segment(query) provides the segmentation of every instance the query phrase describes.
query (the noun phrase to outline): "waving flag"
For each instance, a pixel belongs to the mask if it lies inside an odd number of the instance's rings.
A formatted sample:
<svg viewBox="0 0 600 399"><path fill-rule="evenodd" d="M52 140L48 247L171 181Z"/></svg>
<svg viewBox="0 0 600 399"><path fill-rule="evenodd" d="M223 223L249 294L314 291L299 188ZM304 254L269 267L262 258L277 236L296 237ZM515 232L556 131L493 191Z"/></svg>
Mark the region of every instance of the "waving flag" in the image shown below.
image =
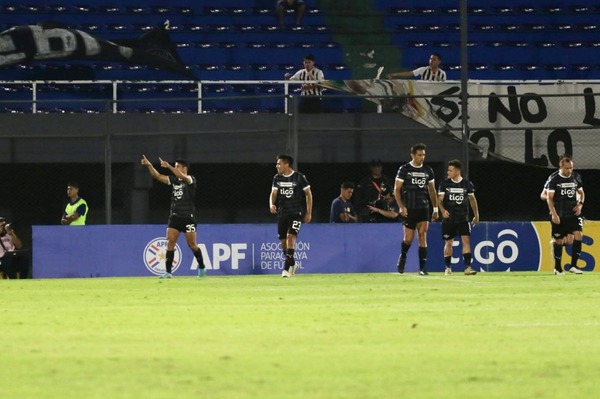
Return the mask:
<svg viewBox="0 0 600 399"><path fill-rule="evenodd" d="M143 64L190 78L195 79L194 75L182 62L177 53L175 44L170 40L167 21L164 25L155 28L137 38L110 41L97 38L83 31L75 29L69 29L58 23L48 22L32 25L19 25L0 33L0 66L4 66L50 60L98 60L112 62Z"/></svg>

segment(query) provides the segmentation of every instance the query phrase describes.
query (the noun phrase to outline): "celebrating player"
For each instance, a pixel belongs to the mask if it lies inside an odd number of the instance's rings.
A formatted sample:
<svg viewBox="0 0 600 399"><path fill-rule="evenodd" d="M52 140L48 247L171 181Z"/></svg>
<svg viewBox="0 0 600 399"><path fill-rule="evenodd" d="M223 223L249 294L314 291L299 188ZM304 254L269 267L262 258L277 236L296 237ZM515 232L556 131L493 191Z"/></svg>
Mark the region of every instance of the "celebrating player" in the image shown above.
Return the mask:
<svg viewBox="0 0 600 399"><path fill-rule="evenodd" d="M198 277L205 277L205 267L201 251L197 244L196 233L195 205L194 203L196 184L196 177L188 175L189 163L181 159L176 160L174 167L159 157L161 167L168 169L172 172L174 176L169 176L161 174L157 171L144 154L141 160L141 165L146 165L152 177L160 182L172 186L172 191L170 213L167 229L167 247L165 264L166 272L159 278L172 278L172 266L174 258L174 252L177 240L181 232L184 232L187 244L192 251L198 263Z"/></svg>

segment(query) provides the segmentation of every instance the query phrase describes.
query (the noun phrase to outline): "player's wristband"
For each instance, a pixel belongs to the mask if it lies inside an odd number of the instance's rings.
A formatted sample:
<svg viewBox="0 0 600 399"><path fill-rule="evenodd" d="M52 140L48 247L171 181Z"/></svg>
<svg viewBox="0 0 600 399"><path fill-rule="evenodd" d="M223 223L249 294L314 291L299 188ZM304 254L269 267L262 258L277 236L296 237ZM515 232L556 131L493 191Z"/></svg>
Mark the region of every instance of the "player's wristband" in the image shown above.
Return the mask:
<svg viewBox="0 0 600 399"><path fill-rule="evenodd" d="M433 207L433 212L436 213L438 212L438 207Z"/></svg>

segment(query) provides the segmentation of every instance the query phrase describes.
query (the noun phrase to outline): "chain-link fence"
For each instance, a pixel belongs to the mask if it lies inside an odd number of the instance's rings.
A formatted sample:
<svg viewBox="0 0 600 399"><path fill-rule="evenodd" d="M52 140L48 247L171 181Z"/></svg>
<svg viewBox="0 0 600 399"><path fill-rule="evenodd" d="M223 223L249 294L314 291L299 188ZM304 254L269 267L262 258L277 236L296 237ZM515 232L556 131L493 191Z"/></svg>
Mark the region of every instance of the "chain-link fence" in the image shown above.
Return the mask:
<svg viewBox="0 0 600 399"><path fill-rule="evenodd" d="M91 206L87 224L167 223L170 188L152 180L145 167L140 165L141 154L146 154L159 170L159 155L172 163L176 157L188 158L192 165L190 172L198 179L197 205L199 223L269 223L275 221L267 207L276 154L293 153L299 162L298 170L306 174L312 186L315 200L314 222L328 222L330 202L339 194L339 185L345 181L357 182L367 174L369 161L374 158L383 159L384 173L393 179L399 166L410 160L408 148L417 141L428 143L428 160L435 170L438 183L445 175L445 163L452 158L469 159L469 176L475 183L483 220L545 220L547 215L546 205L538 198L545 179L556 168L558 154L572 153L589 199L586 203L585 216L591 219L600 219L600 209L595 206L600 176L594 138L599 133L595 102L598 96L587 92L558 95L508 94L473 95L469 100L469 136L472 143L468 150L458 141L464 132L459 114L455 114L460 101L457 92L427 97L425 103L443 125L434 127L416 123L403 125L408 118L400 116L402 105L420 97L407 96L390 99L380 116L373 104L367 107L371 114L336 115L332 114L312 115L288 113L253 115L260 123L246 115L193 115L180 119L175 114L166 119L154 113L113 114L111 106L108 113L89 115L2 115L3 127L0 139L2 146L3 198L0 202L0 215L14 222L17 229L27 229L34 224L58 224L67 199L66 186L69 181L79 181L81 194ZM381 120L387 113L393 114L397 125L383 126ZM351 128L339 126L344 117L356 121ZM335 101L356 101L356 97L341 97ZM500 119L510 122L510 127L499 123ZM281 96L280 102L294 98Z"/></svg>

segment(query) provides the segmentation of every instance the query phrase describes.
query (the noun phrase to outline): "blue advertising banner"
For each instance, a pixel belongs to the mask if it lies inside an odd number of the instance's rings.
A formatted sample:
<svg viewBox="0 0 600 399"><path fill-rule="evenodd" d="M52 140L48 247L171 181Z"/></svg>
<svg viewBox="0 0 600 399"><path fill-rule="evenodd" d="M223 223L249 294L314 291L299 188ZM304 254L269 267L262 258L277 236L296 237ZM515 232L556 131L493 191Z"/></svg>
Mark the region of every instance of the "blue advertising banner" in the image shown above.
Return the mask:
<svg viewBox="0 0 600 399"><path fill-rule="evenodd" d="M161 275L165 270L166 241L164 225L100 225L96 226L33 226L33 278L43 278L144 276ZM300 273L340 273L395 272L403 234L401 224L382 223L378 224L308 224L303 226L297 241L295 256ZM276 232L276 225L231 224L219 225L198 225L198 241L209 275L279 274L283 268L284 256ZM525 271L552 270L549 241L549 223L481 223L473 228L471 240L474 269L481 271ZM442 272L444 268L441 228L440 223L431 223L428 234L428 256L427 267L430 272ZM198 265L186 243L184 237L180 237L175 252L173 271L175 275L196 275ZM586 222L581 268L591 272L595 266L594 241L599 226L593 222ZM416 237L409 252L406 269L407 273L418 271L417 242ZM456 239L451 263L456 271L462 270L463 266L461 243ZM567 249L563 255L563 264L570 259Z"/></svg>

